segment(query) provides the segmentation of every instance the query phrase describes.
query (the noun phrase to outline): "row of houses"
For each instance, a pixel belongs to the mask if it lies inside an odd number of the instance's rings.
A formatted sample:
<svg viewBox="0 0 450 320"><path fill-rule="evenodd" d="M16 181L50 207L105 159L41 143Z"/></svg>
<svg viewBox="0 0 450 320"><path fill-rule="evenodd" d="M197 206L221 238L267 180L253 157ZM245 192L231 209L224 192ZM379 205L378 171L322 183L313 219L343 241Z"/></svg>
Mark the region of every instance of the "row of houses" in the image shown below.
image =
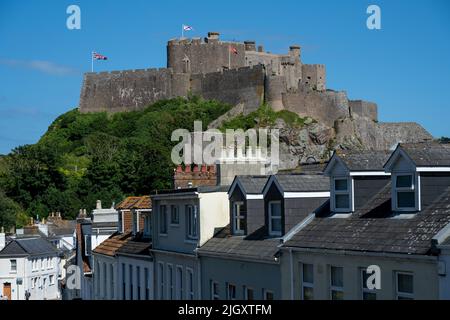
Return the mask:
<svg viewBox="0 0 450 320"><path fill-rule="evenodd" d="M356 300L389 299L450 299L450 146L436 143L399 144L394 151L336 152L322 170L304 168L304 173L261 176L236 176L230 186L200 186L159 191L149 196L128 198L118 205L118 231L90 251L76 250L90 271L84 274L92 286L79 298L140 300L209 299L233 300L314 299ZM377 269L377 287L368 287L369 267Z"/></svg>

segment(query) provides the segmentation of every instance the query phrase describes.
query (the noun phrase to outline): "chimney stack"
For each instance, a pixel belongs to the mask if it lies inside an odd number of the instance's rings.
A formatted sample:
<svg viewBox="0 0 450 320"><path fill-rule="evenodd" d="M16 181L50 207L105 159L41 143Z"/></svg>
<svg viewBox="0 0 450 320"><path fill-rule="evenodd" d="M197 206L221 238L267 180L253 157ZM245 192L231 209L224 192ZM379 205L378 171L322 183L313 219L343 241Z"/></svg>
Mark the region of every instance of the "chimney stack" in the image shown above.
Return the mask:
<svg viewBox="0 0 450 320"><path fill-rule="evenodd" d="M0 251L5 247L6 243L6 236L4 231L4 227L1 228L0 237Z"/></svg>

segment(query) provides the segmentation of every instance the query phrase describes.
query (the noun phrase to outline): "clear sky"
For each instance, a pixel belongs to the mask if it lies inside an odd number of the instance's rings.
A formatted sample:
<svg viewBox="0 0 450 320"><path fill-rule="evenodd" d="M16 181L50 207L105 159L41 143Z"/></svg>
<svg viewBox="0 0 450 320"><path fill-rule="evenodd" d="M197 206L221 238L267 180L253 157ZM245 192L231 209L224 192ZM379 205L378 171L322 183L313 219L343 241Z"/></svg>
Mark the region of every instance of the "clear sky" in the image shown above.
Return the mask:
<svg viewBox="0 0 450 320"><path fill-rule="evenodd" d="M36 142L57 116L77 106L83 73L90 70L90 52L94 50L107 56L109 60L96 62L96 71L161 67L166 65L166 40L180 36L182 23L195 27L189 36L205 36L208 31L219 31L224 40L255 40L271 52L284 53L292 43L302 45L302 62L325 64L327 69L327 88L346 91L351 99L363 99L378 103L380 121L416 121L437 137L450 135L450 1L394 1L362 0L331 1L267 0L249 1L238 0L202 1L195 0L147 1L67 0L49 1L0 0L0 153L7 153L16 146ZM366 10L369 4L377 4L381 9L381 30L368 30L366 26ZM75 4L81 8L81 30L68 30L66 26L67 6Z"/></svg>

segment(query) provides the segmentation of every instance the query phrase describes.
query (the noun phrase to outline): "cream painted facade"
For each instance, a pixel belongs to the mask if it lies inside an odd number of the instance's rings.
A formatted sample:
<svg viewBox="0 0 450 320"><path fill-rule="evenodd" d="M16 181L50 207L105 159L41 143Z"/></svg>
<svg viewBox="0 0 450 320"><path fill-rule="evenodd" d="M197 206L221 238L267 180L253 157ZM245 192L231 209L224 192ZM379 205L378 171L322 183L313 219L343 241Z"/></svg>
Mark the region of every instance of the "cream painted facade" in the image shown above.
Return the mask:
<svg viewBox="0 0 450 320"><path fill-rule="evenodd" d="M343 267L343 287L334 289L343 291L343 300L363 300L363 289L362 270L371 265L379 265L381 272L381 289L369 291L376 294L376 300L395 300L402 296L407 296L398 292L397 275L402 274L411 275L413 292L409 297L413 299L439 299L439 281L437 257L431 256L413 256L389 254L376 254L348 252L334 252L330 250L308 250L283 248L281 262L282 274L282 299L303 299L303 287L313 287L313 300L330 300L332 287L330 271L332 267ZM313 265L313 283L303 282L303 264Z"/></svg>

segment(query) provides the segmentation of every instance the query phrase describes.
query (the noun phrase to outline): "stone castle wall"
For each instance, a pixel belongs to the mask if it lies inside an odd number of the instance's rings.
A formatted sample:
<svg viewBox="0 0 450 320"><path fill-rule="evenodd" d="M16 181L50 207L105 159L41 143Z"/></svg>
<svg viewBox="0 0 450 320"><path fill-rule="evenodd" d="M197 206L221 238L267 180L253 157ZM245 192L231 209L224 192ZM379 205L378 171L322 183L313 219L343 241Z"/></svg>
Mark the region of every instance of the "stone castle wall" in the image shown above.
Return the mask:
<svg viewBox="0 0 450 320"><path fill-rule="evenodd" d="M79 106L80 112L95 112L104 111L113 112L137 110L163 99L168 99L180 96L186 96L189 89L189 76L186 74L179 74L175 73L170 69L144 69L140 70L116 71L111 72L93 73L87 73L84 77Z"/></svg>
<svg viewBox="0 0 450 320"><path fill-rule="evenodd" d="M86 73L84 79L80 99L79 112L98 112L102 111L113 112L139 110L160 100L182 96L186 97L189 92L210 100L215 100L233 105L244 104L245 114L255 110L264 102L264 69L263 66L246 67L205 74L198 74L176 73L171 69L151 69L104 73Z"/></svg>

